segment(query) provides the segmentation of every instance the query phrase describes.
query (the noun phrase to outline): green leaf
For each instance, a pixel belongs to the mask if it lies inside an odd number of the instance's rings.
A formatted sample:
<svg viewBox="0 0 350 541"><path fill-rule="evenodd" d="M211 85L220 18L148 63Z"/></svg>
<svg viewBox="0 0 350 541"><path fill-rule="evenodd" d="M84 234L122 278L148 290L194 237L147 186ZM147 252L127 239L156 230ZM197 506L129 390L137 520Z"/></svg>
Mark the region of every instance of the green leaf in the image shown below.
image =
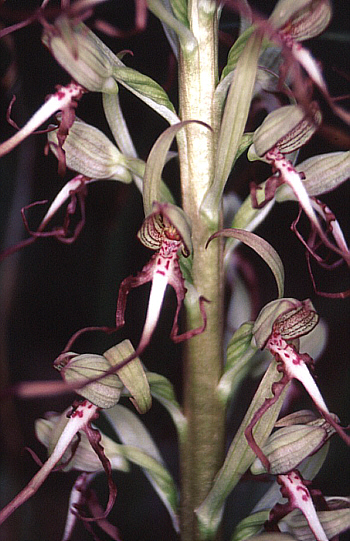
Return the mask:
<svg viewBox="0 0 350 541"><path fill-rule="evenodd" d="M253 249L257 253L258 253L270 268L275 278L277 285L279 298L283 296L284 286L284 269L283 264L278 254L272 246L266 241L253 233L244 230L236 229L224 229L213 234L208 241L209 242L214 238L221 236L234 238L242 242Z"/></svg>
<svg viewBox="0 0 350 541"><path fill-rule="evenodd" d="M187 13L187 0L170 0L170 3L173 11L177 19L184 24L184 25L189 26L188 18Z"/></svg>
<svg viewBox="0 0 350 541"><path fill-rule="evenodd" d="M117 372L118 376L131 395L130 401L131 400L139 413L145 413L150 409L152 402L150 390L146 375L139 358L138 357L124 366ZM111 366L118 366L123 360L132 355L135 351L130 341L125 339L124 341L104 352L104 356L109 362Z"/></svg>
<svg viewBox="0 0 350 541"><path fill-rule="evenodd" d="M152 396L158 400L167 410L171 416L176 427L178 435L180 441L183 441L186 434L187 425L187 421L176 399L173 386L167 378L159 374L148 372L146 374L150 387Z"/></svg>
<svg viewBox="0 0 350 541"><path fill-rule="evenodd" d="M236 331L229 342L227 350L227 359L224 369L224 373L219 382L218 387L218 392L220 400L225 404L230 400L244 379L250 371L254 362L253 358L258 348L251 346L253 322L246 322Z"/></svg>
<svg viewBox="0 0 350 541"><path fill-rule="evenodd" d="M280 379L280 374L277 369L276 363L272 362L271 363L263 378L247 412L242 423L231 444L222 467L219 471L215 479L214 484L207 497L198 509L197 513L200 529L204 539L213 539L220 524L224 504L227 497L239 481L241 477L250 466L255 458L255 455L248 443L244 433L255 412L264 403L266 398L272 395L271 390L272 384ZM278 400L263 416L256 425L254 431L254 437L258 445L261 447L268 437L272 430L279 413L285 394L285 390Z"/></svg>
<svg viewBox="0 0 350 541"><path fill-rule="evenodd" d="M124 447L125 457L129 460L140 466L165 505L171 517L175 529L178 531L177 504L177 490L174 482L170 474L165 467L159 451L150 434L143 424L133 412L122 406L118 405L104 413L121 441L127 447Z"/></svg>
<svg viewBox="0 0 350 541"><path fill-rule="evenodd" d="M256 29L254 26L250 26L239 36L230 49L228 54L227 61L226 65L222 71L221 76L221 81L235 68L242 53L248 41L252 34Z"/></svg>
<svg viewBox="0 0 350 541"><path fill-rule="evenodd" d="M240 145L242 136L245 128L251 103L258 66L258 60L260 52L262 40L262 35L258 32L254 32L249 39L238 61L227 98L220 129L216 156L215 173L214 179L203 201L202 209L205 214L211 215L219 206L224 188Z"/></svg>

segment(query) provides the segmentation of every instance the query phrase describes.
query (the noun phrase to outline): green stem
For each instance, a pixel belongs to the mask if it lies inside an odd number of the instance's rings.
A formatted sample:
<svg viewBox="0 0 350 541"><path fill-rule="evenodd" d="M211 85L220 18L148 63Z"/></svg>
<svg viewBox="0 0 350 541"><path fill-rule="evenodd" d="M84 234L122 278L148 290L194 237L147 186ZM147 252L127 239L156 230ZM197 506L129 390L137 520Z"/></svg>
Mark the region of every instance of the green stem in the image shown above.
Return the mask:
<svg viewBox="0 0 350 541"><path fill-rule="evenodd" d="M222 371L223 358L222 345L222 310L223 306L222 283L222 253L220 243L213 243L206 249L206 242L211 234L220 227L220 213L217 209L203 217L200 211L200 206L205 194L213 179L216 134L202 126L192 124L186 127L186 144L178 140L180 161L183 206L192 223L193 259L192 273L194 285L198 293L210 301L206 306L208 322L206 331L201 335L190 339L186 344L184 399L184 408L188 423L187 436L181 447L181 541L199 541L203 539L198 529L195 510L204 500L223 461L224 449L225 410L218 398L217 387ZM214 91L217 80L217 15L215 2L193 0L189 5L188 17L192 31L199 45L194 51L182 53L180 60L180 104L181 120L196 119L214 126L212 105ZM189 294L186 299L188 328L194 328L202 324L197 301Z"/></svg>

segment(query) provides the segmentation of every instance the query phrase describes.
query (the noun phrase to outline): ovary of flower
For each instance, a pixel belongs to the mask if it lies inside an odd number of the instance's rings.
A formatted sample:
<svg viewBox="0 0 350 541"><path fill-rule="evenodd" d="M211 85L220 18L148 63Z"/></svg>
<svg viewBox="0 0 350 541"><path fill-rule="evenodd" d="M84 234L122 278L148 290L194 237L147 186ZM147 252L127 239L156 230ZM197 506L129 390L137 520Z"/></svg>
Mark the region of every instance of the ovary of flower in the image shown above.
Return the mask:
<svg viewBox="0 0 350 541"><path fill-rule="evenodd" d="M39 488L62 457L72 441L75 435L89 423L96 415L98 408L87 400L85 400L74 410L65 427L52 453L49 458L24 489L6 506L0 512L0 525L20 506L36 493Z"/></svg>
<svg viewBox="0 0 350 541"><path fill-rule="evenodd" d="M271 353L275 355L277 362L283 362L283 371L291 379L296 379L300 381L320 411L329 414L329 411L319 390L303 359L303 355L300 355L293 346L288 344L281 336L278 332L273 332L267 343L267 347Z"/></svg>
<svg viewBox="0 0 350 541"><path fill-rule="evenodd" d="M76 100L80 98L84 92L83 87L78 84L73 82L65 87L59 87L55 94L51 95L47 100L31 118L22 129L21 129L10 138L1 144L0 145L0 157L8 153L39 127L54 114L59 111L63 110L68 107L74 106Z"/></svg>
<svg viewBox="0 0 350 541"><path fill-rule="evenodd" d="M309 491L299 473L295 469L287 474L278 476L278 481L282 486L281 491L283 496L288 498L293 508L298 508L304 515L309 525L309 526L317 541L329 541L325 533L318 517Z"/></svg>

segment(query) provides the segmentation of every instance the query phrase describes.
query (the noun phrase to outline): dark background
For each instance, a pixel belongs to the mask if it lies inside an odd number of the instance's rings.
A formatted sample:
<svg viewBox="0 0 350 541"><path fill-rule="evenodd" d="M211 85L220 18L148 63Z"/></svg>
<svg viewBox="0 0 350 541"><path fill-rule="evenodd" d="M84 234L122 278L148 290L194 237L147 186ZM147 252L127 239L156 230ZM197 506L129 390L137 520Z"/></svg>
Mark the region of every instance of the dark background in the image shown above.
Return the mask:
<svg viewBox="0 0 350 541"><path fill-rule="evenodd" d="M86 204L86 225L74 245L64 245L53 239L42 239L5 260L0 268L1 288L1 335L2 383L29 380L60 378L52 368L52 363L75 331L89 325L113 325L119 285L123 278L140 270L151 255L135 238L143 218L142 200L135 187L102 181L89 186ZM312 299L321 316L327 321L329 333L328 345L317 366L318 383L331 410L337 412L344 424L349 423L349 301L319 297L314 293L307 269L303 247L288 228L298 212L294 203L275 206L267 221L257 232L271 243L281 255L286 271L286 296ZM6 109L13 93L18 97L11 116L22 126L57 84L66 84L70 78L55 62L40 41L41 27L36 23L15 33L1 42L1 141L14 132L5 122ZM57 175L57 162L52 155L44 156L45 135L32 137L0 161L0 238L3 247L11 246L26 236L20 216L20 208L33 201L44 199L52 200L62 185L74 175L68 172L64 180ZM2 405L1 471L2 507L38 471L29 454L22 451L25 446L31 447L45 461L45 450L34 438L33 421L49 410L62 411L73 401L71 396L27 400L4 401ZM135 466L132 475L117 473L118 498L109 519L119 527L124 541L158 541L175 539L167 514L140 471ZM20 509L0 530L0 539L11 541L59 540L62 533L68 496L75 474L53 473L35 496ZM150 14L146 30L123 40L101 37L114 52L129 48L134 54L124 58L127 65L149 75L165 87L176 105L176 73L171 52L157 20ZM349 93L349 9L345 1L334 2L334 18L326 33L306 44L320 60L333 97ZM143 359L147 367L170 378L181 396L181 347L172 345L169 336L175 305L173 292L169 292L164 305L161 322ZM144 159L166 123L136 98L120 89L125 114L139 154ZM328 495L348 495L350 475L348 453L344 443L334 438L326 464L314 483ZM330 112L327 104L321 101L325 120L324 127L301 153L299 161L316 153L349 149L349 132L346 126ZM143 419L157 442L174 477L178 479L175 431L167 415L157 403ZM118 341L129 336L136 345L141 333L149 288L145 286L129 295L125 328L118 333ZM127 32L133 28L133 2L119 1L100 6L95 10L99 17ZM268 173L261 165L249 164L243 157L227 185L243 198L249 193L249 180L264 180ZM349 238L349 186L344 184L335 192L322 197L340 220L346 237ZM108 133L99 94L87 94L81 101L77 112L80 117ZM275 287L269 270L246 249L240 253L257 269L260 306L275 297ZM228 503L227 531L250 510L238 508L236 502L245 499L253 506L252 486L243 482ZM114 344L115 338L92 334L83 336L76 344L76 350L83 352L102 352ZM342 269L331 273L321 272L317 274L321 290L336 291L348 288L348 274ZM14 23L18 16L23 17L23 2L12 1L0 6L4 27ZM257 382L250 382L244 389L235 417L230 422L228 431L231 436ZM223 19L225 35L237 36L237 17L228 9ZM40 222L42 210L39 206L29 212L33 230ZM177 191L176 169L168 169L168 183ZM87 540L92 538L79 524L74 539ZM311 407L302 392L295 407ZM106 479L101 475L95 486L103 493ZM223 43L221 47L222 68L229 48ZM263 2L267 15L275 2ZM37 7L38 2L26 2L26 8Z"/></svg>

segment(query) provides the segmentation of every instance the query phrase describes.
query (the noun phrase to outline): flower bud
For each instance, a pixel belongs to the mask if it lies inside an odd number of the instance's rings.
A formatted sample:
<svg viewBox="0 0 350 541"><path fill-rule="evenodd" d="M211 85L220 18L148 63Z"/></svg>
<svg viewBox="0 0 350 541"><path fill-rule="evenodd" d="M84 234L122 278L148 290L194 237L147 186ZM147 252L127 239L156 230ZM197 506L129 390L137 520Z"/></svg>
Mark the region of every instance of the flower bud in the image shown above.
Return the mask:
<svg viewBox="0 0 350 541"><path fill-rule="evenodd" d="M313 454L325 444L330 437L336 431L322 417L306 425L294 425L285 427L278 430L271 435L262 449L270 464L270 469L269 473L277 475L286 473L296 468L304 459ZM252 473L256 475L267 472L258 457L254 462L251 468Z"/></svg>
<svg viewBox="0 0 350 541"><path fill-rule="evenodd" d="M90 380L106 373L112 366L104 356L92 354L87 354L77 355L74 353L69 352L61 355L54 361L54 367L60 371L65 382L69 384L76 384L78 388L77 393L87 399L98 407L106 409L112 407L118 403L124 385L116 374L110 374L100 380L89 383ZM86 385L81 387L85 381Z"/></svg>
<svg viewBox="0 0 350 541"><path fill-rule="evenodd" d="M318 323L319 317L313 306L311 301L308 299L301 303L301 305L294 309L279 315L273 325L273 330L278 332L284 340L292 340L311 332Z"/></svg>
<svg viewBox="0 0 350 541"><path fill-rule="evenodd" d="M301 302L292 298L285 298L272 301L263 307L256 320L253 327L253 345L261 349L263 349L273 330L273 326L279 315L284 314L301 306Z"/></svg>
<svg viewBox="0 0 350 541"><path fill-rule="evenodd" d="M309 39L321 33L328 25L332 15L331 4L329 0L280 0L275 7L270 17L269 22L282 33L290 37L294 40L299 41Z"/></svg>
<svg viewBox="0 0 350 541"><path fill-rule="evenodd" d="M188 257L192 251L191 228L189 221L182 209L170 203L165 203L153 202L153 212L145 219L139 232L138 237L143 244L150 249L157 250L161 247L164 236L175 240L175 238L182 241L182 252L185 257Z"/></svg>
<svg viewBox="0 0 350 541"><path fill-rule="evenodd" d="M278 108L269 114L264 120L260 127L255 131L253 139L254 151L259 157L263 157L269 150L276 148L283 154L287 154L293 152L302 146L308 141L318 128L322 120L322 115L316 102L312 102L307 110L299 105L289 105Z"/></svg>
<svg viewBox="0 0 350 541"><path fill-rule="evenodd" d="M77 82L85 88L90 91L104 92L109 94L118 93L118 86L112 75L115 55L108 48L87 26L81 23L75 25L65 16L58 17L53 26L45 26L42 38L43 43L47 46L57 61L72 77Z"/></svg>
<svg viewBox="0 0 350 541"><path fill-rule="evenodd" d="M76 119L72 125L62 147L65 152L66 163L67 167L91 179L103 179L118 180L127 183L131 182L132 176L127 166L127 161L123 155L113 143L98 129L78 119ZM58 157L57 149L58 147L57 130L48 132L48 139L52 152Z"/></svg>

